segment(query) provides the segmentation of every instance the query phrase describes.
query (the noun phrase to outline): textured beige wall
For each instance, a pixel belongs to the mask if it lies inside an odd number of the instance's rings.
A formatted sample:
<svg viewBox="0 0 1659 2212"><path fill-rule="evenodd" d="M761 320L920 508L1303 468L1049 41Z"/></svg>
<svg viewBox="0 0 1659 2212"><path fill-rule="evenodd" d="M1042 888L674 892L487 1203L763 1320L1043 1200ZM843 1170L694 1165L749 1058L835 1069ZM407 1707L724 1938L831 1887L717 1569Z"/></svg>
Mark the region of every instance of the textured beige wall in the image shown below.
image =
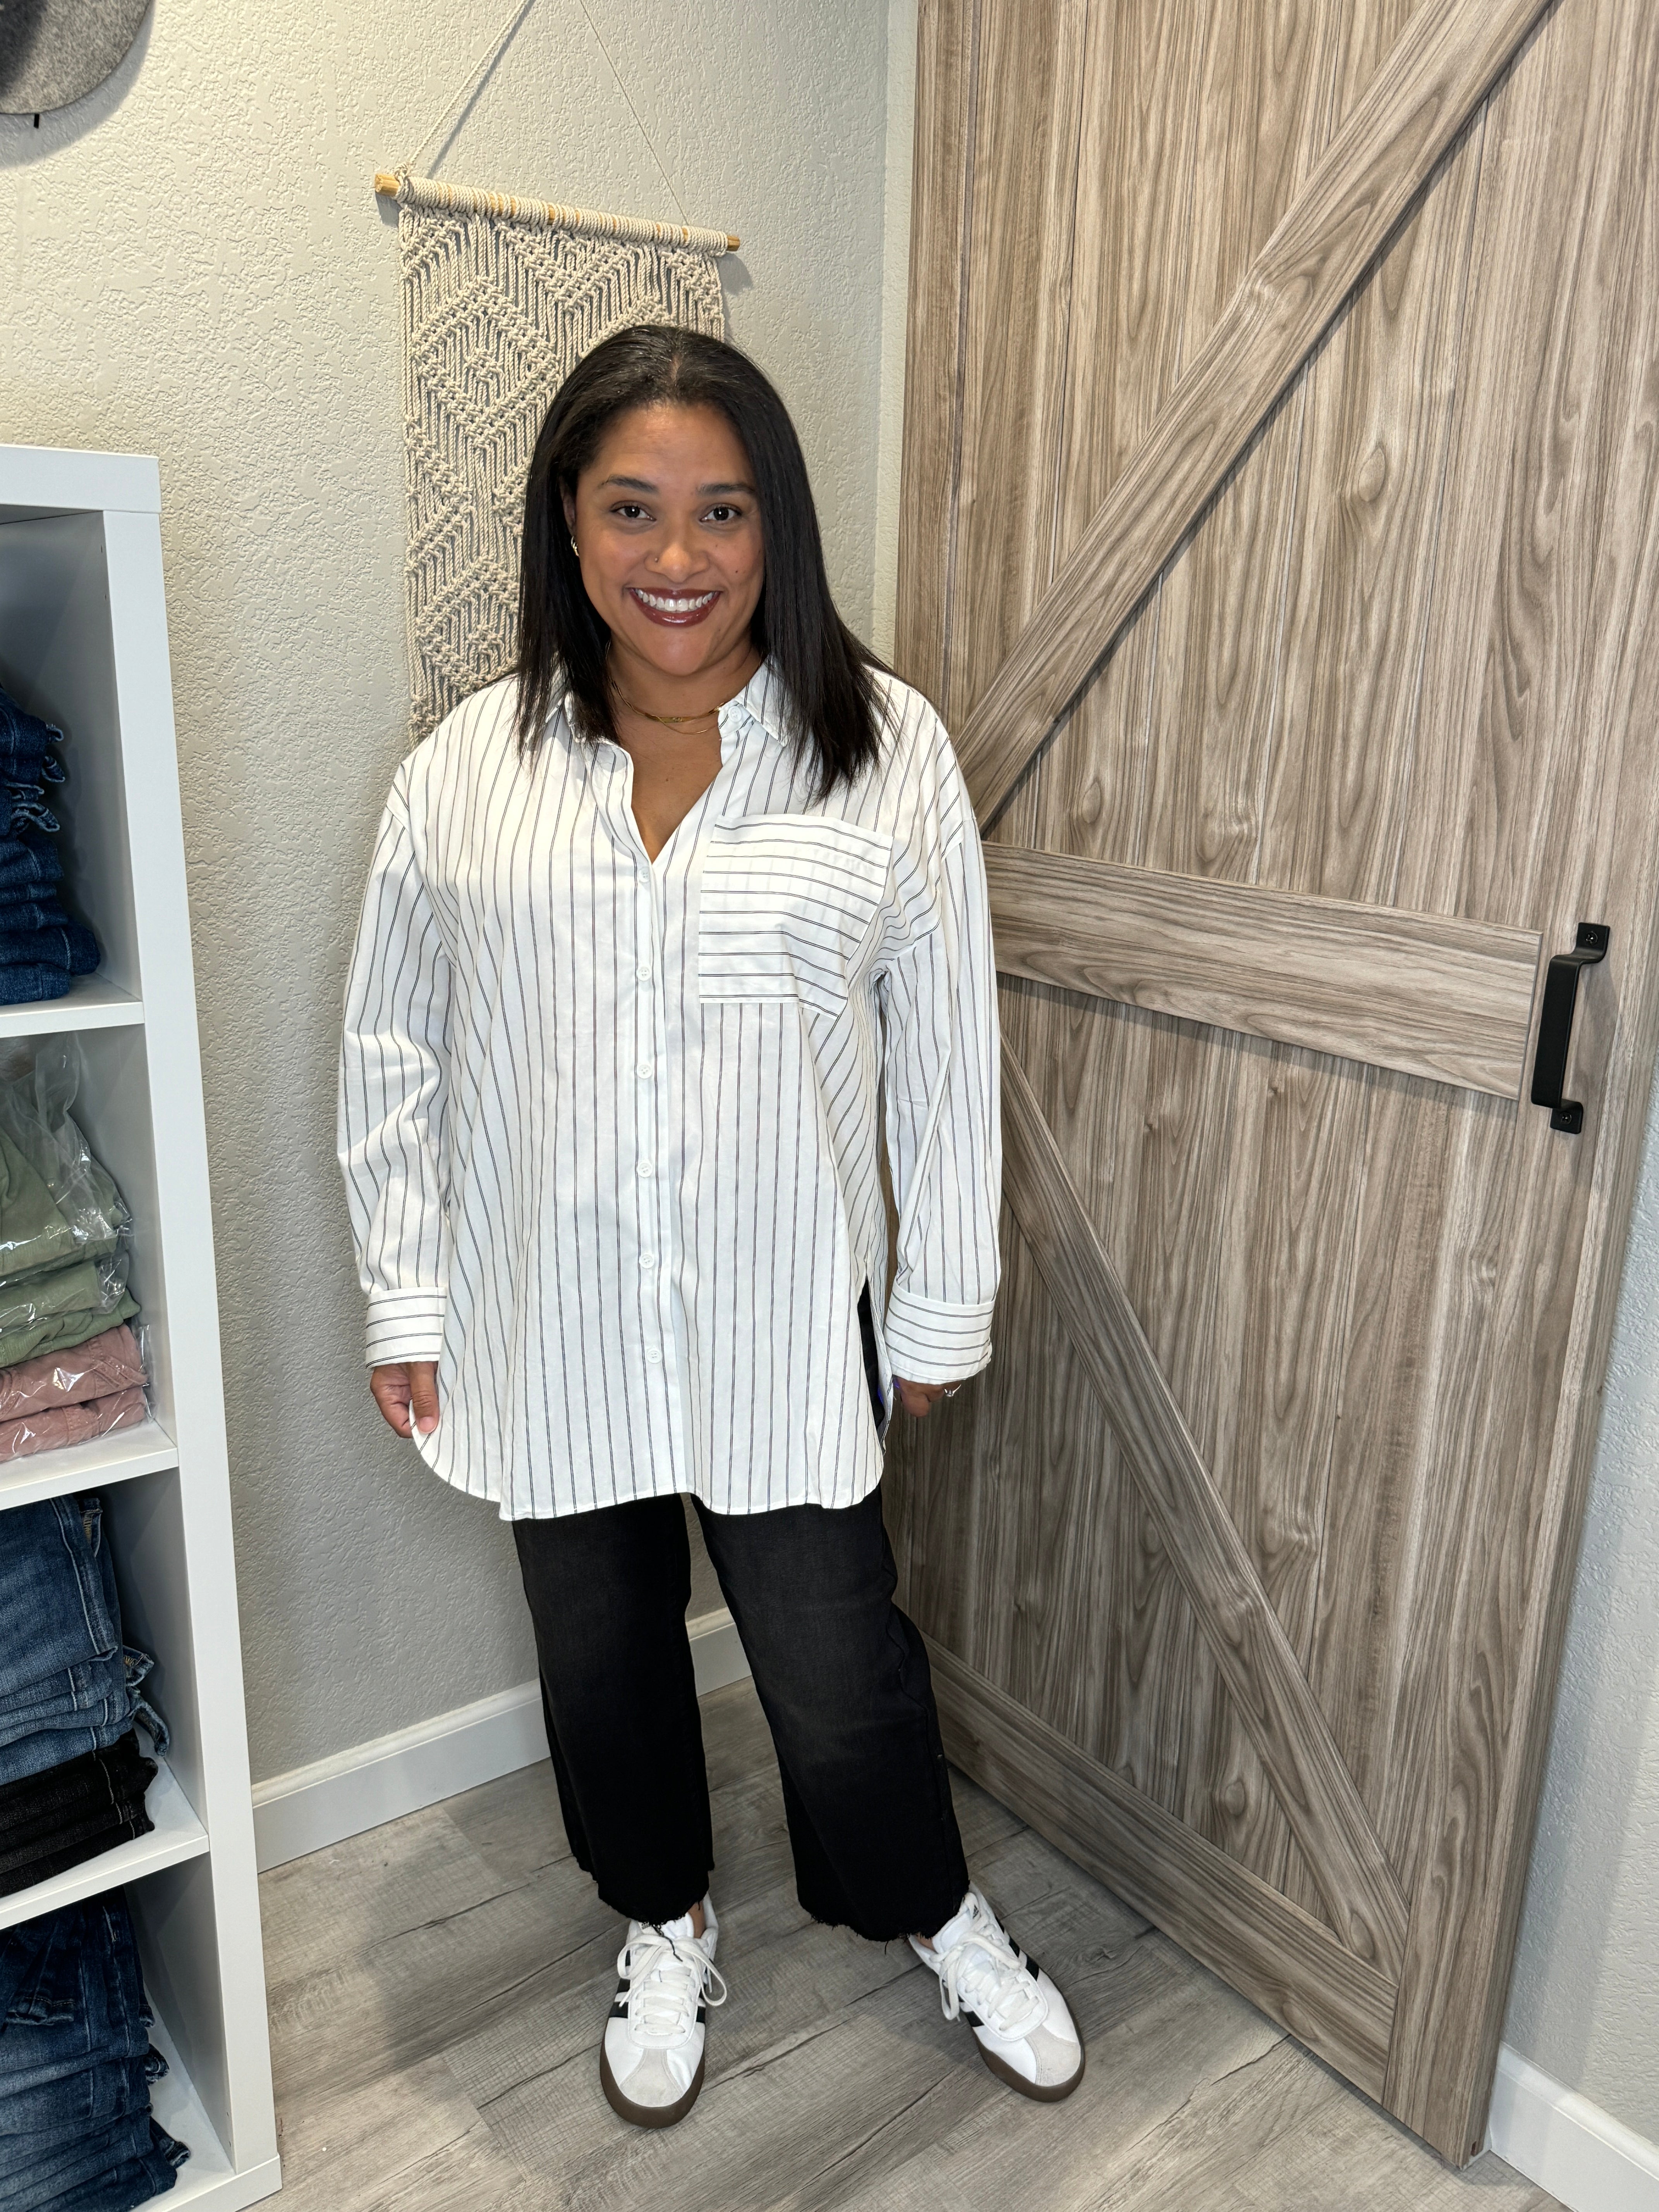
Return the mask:
<svg viewBox="0 0 1659 2212"><path fill-rule="evenodd" d="M159 0L134 49L107 85L63 115L0 121L0 439L158 453L214 1194L253 1773L266 1777L502 1688L534 1671L507 1537L487 1508L447 1492L381 1427L363 1392L357 1298L332 1155L332 1064L342 973L376 815L403 744L402 498L395 228L368 188L372 172L415 151L506 11L457 9L425 0L258 7L238 0ZM871 618L879 368L886 21L884 0L792 0L771 9L710 0L693 11L595 0L587 5L690 217L740 232L744 251L725 265L731 331L778 380L802 427L842 609L857 627ZM578 0L539 0L439 171L459 179L657 216L673 213L667 190Z"/></svg>

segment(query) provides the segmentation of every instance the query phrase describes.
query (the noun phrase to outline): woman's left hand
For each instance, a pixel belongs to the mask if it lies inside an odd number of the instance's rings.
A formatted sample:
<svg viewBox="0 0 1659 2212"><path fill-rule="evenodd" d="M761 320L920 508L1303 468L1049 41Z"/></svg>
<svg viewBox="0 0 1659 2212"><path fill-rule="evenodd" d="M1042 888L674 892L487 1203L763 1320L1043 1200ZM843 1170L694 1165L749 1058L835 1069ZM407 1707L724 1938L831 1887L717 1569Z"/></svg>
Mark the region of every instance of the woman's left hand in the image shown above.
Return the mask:
<svg viewBox="0 0 1659 2212"><path fill-rule="evenodd" d="M962 1383L938 1384L914 1383L895 1375L893 1382L900 1401L908 1413L917 1419L925 1418L941 1398L954 1395Z"/></svg>

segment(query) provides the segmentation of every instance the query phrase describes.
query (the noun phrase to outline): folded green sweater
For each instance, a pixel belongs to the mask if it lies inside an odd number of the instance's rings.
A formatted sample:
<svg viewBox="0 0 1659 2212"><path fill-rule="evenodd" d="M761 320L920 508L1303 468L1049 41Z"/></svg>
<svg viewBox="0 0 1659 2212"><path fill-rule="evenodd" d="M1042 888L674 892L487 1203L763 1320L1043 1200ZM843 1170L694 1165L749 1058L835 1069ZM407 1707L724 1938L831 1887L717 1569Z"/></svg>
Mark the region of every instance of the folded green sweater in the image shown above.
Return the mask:
<svg viewBox="0 0 1659 2212"><path fill-rule="evenodd" d="M58 1207L45 1181L11 1139L0 1130L0 1279L35 1271L84 1255L73 1231Z"/></svg>
<svg viewBox="0 0 1659 2212"><path fill-rule="evenodd" d="M0 1328L0 1367L8 1367L40 1353L52 1353L73 1349L98 1334L137 1315L138 1303L124 1290L114 1306L70 1310L58 1316L14 1328Z"/></svg>

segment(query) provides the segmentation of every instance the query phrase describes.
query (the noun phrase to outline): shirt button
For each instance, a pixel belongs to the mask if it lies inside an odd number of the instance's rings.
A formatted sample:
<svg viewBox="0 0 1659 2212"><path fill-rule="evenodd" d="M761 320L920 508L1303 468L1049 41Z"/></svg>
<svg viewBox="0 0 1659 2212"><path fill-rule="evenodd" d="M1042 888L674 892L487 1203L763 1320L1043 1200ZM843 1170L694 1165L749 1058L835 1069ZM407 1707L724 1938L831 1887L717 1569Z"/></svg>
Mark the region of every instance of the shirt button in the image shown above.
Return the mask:
<svg viewBox="0 0 1659 2212"><path fill-rule="evenodd" d="M663 1361L663 1355L660 1350L653 1345L646 1348L645 1358L647 1364L654 1367L661 1365Z"/></svg>
<svg viewBox="0 0 1659 2212"><path fill-rule="evenodd" d="M650 966L642 964L636 967L635 973L637 980L647 981L651 980L653 972Z"/></svg>
<svg viewBox="0 0 1659 2212"><path fill-rule="evenodd" d="M654 1163L648 1160L641 1160L636 1165L636 1173L640 1177L647 1178L655 1175Z"/></svg>
<svg viewBox="0 0 1659 2212"><path fill-rule="evenodd" d="M654 1269L657 1263L655 1254L645 1251L639 1255L638 1264L641 1273Z"/></svg>
<svg viewBox="0 0 1659 2212"><path fill-rule="evenodd" d="M654 1076L654 1062L642 1061L636 1066L636 1077L641 1080L649 1080Z"/></svg>

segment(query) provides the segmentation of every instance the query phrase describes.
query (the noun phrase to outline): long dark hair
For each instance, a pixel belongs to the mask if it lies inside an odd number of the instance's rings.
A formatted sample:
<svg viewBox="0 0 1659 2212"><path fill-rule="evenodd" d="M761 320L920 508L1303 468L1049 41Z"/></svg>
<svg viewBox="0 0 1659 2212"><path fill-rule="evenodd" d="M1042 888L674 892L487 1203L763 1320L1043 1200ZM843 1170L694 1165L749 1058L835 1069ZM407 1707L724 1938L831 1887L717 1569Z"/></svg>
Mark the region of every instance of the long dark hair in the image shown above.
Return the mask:
<svg viewBox="0 0 1659 2212"><path fill-rule="evenodd" d="M878 755L884 705L873 676L884 665L842 622L830 593L805 461L793 423L775 387L746 355L719 339L677 326L651 325L617 331L587 354L562 385L541 426L526 483L520 580L516 734L521 754L534 755L561 688L573 694L577 732L586 738L617 736L605 665L611 632L586 595L562 507L613 419L628 410L659 404L717 408L747 452L758 501L765 561L764 582L750 630L756 648L772 661L794 713L796 745L816 763L819 796L857 777Z"/></svg>

